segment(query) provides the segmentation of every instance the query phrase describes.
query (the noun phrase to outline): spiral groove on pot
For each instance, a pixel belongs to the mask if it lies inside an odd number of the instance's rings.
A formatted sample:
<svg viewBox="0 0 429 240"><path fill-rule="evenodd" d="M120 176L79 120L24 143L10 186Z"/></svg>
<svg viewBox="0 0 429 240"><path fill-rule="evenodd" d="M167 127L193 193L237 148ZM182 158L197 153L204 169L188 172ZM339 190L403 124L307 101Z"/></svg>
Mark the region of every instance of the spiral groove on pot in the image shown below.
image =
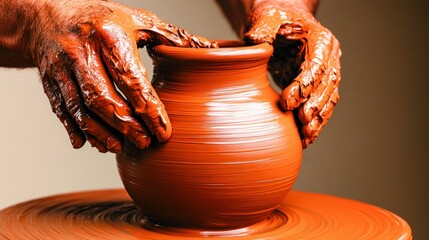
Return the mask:
<svg viewBox="0 0 429 240"><path fill-rule="evenodd" d="M156 144L145 150L137 150L130 144L126 145L123 153L117 155L119 172L126 188L136 204L151 221L162 225L208 229L230 229L244 227L264 219L274 210L290 190L297 176L301 164L302 150L298 132L292 112L282 112L278 106L278 95L270 88L267 78L266 65L272 50L268 45L227 49L199 49L197 54L190 53L186 50L163 46L154 49L150 52L155 64L153 85L165 106L173 127L172 137L166 144Z"/></svg>

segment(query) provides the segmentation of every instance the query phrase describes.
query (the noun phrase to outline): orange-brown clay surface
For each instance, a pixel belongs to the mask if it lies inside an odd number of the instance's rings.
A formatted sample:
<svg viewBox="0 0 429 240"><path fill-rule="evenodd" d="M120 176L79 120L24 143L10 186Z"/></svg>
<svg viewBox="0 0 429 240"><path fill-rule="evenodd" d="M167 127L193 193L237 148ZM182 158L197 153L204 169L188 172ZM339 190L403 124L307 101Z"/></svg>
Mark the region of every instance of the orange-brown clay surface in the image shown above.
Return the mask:
<svg viewBox="0 0 429 240"><path fill-rule="evenodd" d="M244 38L246 42L253 44L265 42L272 43L274 47L274 53L269 64L269 70L274 80L283 90L281 97L281 105L286 110L296 110L303 146L305 147L316 139L331 116L334 108L339 99L339 84L341 79L340 68L340 60L341 52L339 42L331 32L317 21L313 15L317 4L316 0L256 0L248 16L247 25L244 32Z"/></svg>
<svg viewBox="0 0 429 240"><path fill-rule="evenodd" d="M138 239L152 240L217 239L252 240L262 239L267 240L339 239L344 240L364 239L369 240L377 239L384 240L411 240L411 230L407 223L397 216L386 210L370 205L351 200L318 194L299 192L291 192L281 204L277 210L262 221L246 228L227 231L196 231L183 229L161 228L148 222L145 217L135 207L124 190L106 190L53 196L19 204L0 211L0 239L28 240L75 239L125 239L129 240Z"/></svg>
<svg viewBox="0 0 429 240"><path fill-rule="evenodd" d="M141 148L149 146L152 134L161 142L167 141L171 132L168 117L147 78L146 71L140 60L138 48L148 45L164 44L185 47L209 47L213 45L207 40L196 36L163 21L150 11L132 8L111 1L91 0L67 0L45 1L8 0L0 2L0 8L2 23L0 23L0 66L26 67L37 66L40 72L44 90L48 97L53 111L66 128L73 146L79 149L87 141L101 152L117 152L121 151L124 138Z"/></svg>
<svg viewBox="0 0 429 240"><path fill-rule="evenodd" d="M334 108L339 99L338 87L341 79L340 68L340 60L341 52L338 40L330 31L317 21L313 15L317 8L318 0L216 0L240 38L244 35L244 40L250 44L269 43L274 46L274 53L269 63L269 70L275 81L283 90L281 97L281 106L287 110L295 110L303 146L307 147L310 143L314 142L331 116Z"/></svg>
<svg viewBox="0 0 429 240"><path fill-rule="evenodd" d="M165 226L184 227L203 229L233 229L251 225L267 217L275 209L290 190L297 177L302 157L302 146L292 112L283 112L279 105L279 95L272 90L267 79L267 63L272 53L272 47L267 44L252 46L238 46L236 42L219 42L219 49L194 49L165 46L156 46L149 51L154 61L154 79L153 86L164 104L173 127L171 139L163 144L155 144L144 150L135 148L133 144L125 144L124 151L117 155L119 171L125 187L135 203L150 220ZM236 45L239 47L224 47L228 45Z"/></svg>
<svg viewBox="0 0 429 240"><path fill-rule="evenodd" d="M15 67L38 67L45 92L49 99L52 109L67 130L74 148L80 148L87 141L101 152L118 152L122 150L124 138L142 149L147 147L156 135L157 142L166 142L172 133L167 113L147 77L146 71L140 60L137 47L150 46L162 44L186 47L216 47L216 44L164 22L150 11L131 8L111 1L93 0L58 0L54 1L38 0L0 0L0 9L2 20L0 27L0 66ZM295 110L299 130L304 148L315 140L330 117L339 97L338 90L340 79L340 50L338 41L333 34L316 20L313 16L318 0L239 0L233 1L217 0L236 31L241 33L248 44L268 43L274 45L274 53L269 64L269 70L278 84L284 89L280 101L285 110Z"/></svg>

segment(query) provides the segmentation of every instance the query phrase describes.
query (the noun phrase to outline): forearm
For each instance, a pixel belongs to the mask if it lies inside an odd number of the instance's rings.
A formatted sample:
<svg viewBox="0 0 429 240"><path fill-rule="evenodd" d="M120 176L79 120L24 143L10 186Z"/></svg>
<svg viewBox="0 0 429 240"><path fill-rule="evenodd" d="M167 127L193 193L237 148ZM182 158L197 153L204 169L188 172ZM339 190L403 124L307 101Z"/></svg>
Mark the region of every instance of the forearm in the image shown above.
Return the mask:
<svg viewBox="0 0 429 240"><path fill-rule="evenodd" d="M284 6L287 6L308 12L310 12L314 14L317 9L317 6L319 1L317 0L252 0L253 4L255 5L263 2L267 2Z"/></svg>
<svg viewBox="0 0 429 240"><path fill-rule="evenodd" d="M42 4L42 0L0 0L0 66L7 67L33 67L34 63L31 57L28 41L30 41L30 30L33 20L37 14L38 8Z"/></svg>

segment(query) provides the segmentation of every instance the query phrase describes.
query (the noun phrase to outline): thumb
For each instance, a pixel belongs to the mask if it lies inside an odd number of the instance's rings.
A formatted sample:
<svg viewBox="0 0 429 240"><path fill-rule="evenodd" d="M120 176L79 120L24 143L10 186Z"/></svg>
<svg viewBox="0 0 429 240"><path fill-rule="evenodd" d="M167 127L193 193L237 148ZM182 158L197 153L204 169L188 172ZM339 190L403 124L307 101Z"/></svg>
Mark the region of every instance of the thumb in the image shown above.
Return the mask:
<svg viewBox="0 0 429 240"><path fill-rule="evenodd" d="M134 25L134 36L136 40L139 47L150 44L162 44L183 47L204 48L213 47L217 47L216 42L211 42L205 38L190 34L185 30L179 28L170 24L166 23L159 19L156 15L149 11L145 10L139 9L133 17Z"/></svg>
<svg viewBox="0 0 429 240"><path fill-rule="evenodd" d="M161 21L158 21L154 23L153 27L149 29L141 28L134 31L135 38L139 47L149 44L162 44L181 47L202 48L214 48L218 47L217 42L213 42L203 37L197 36L189 33L185 30L176 27L170 24L165 23Z"/></svg>
<svg viewBox="0 0 429 240"><path fill-rule="evenodd" d="M279 12L273 9L261 8L256 7L252 12L249 17L247 30L244 35L244 41L249 44L258 44L266 42L267 43L272 44L280 27L282 24L282 20Z"/></svg>

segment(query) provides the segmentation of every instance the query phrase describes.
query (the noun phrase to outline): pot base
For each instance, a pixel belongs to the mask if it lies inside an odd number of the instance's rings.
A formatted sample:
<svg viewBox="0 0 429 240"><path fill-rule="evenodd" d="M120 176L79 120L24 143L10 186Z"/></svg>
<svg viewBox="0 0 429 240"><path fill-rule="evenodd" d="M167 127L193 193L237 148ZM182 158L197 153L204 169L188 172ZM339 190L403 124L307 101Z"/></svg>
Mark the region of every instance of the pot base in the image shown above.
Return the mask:
<svg viewBox="0 0 429 240"><path fill-rule="evenodd" d="M273 214L263 221L245 228L225 231L205 231L162 227L147 222L135 207L124 190L104 190L60 195L39 199L19 204L0 211L0 238L11 239L143 239L223 239L227 237L232 240L257 239L382 239L411 239L411 230L407 223L399 217L383 209L367 204L351 200L319 194L299 192L291 192Z"/></svg>

